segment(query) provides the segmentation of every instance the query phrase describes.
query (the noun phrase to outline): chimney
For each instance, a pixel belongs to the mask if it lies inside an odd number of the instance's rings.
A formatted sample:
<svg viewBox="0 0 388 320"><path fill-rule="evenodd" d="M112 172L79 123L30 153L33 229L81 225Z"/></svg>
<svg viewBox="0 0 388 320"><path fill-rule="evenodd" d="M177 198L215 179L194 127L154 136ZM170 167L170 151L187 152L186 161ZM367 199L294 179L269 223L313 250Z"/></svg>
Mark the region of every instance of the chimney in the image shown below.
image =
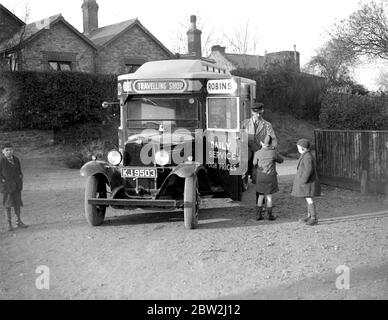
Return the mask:
<svg viewBox="0 0 388 320"><path fill-rule="evenodd" d="M226 47L223 47L219 45L215 45L211 47L211 50L212 52L217 51L221 53L221 54L225 54Z"/></svg>
<svg viewBox="0 0 388 320"><path fill-rule="evenodd" d="M95 0L84 0L82 5L83 17L83 22L84 34L87 35L91 34L93 31L98 29L98 11L99 7Z"/></svg>
<svg viewBox="0 0 388 320"><path fill-rule="evenodd" d="M197 29L196 22L197 22L197 18L194 14L190 17L191 27L187 32L188 40L188 54L193 55L197 58L201 58L202 57L201 36L202 32L201 31Z"/></svg>
<svg viewBox="0 0 388 320"><path fill-rule="evenodd" d="M300 72L300 55L298 51L297 53L296 45L294 45L294 59L295 67L298 72Z"/></svg>
<svg viewBox="0 0 388 320"><path fill-rule="evenodd" d="M294 45L294 59L296 65L297 63L297 56L296 45Z"/></svg>

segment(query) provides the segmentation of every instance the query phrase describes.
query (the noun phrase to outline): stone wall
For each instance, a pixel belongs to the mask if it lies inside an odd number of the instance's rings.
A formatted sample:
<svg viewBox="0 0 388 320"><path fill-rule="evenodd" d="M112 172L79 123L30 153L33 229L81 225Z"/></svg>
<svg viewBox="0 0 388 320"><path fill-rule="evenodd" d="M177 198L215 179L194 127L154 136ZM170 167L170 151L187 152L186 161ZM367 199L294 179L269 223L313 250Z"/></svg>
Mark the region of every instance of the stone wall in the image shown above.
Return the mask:
<svg viewBox="0 0 388 320"><path fill-rule="evenodd" d="M98 73L107 74L126 74L125 61L130 58L143 58L147 61L168 59L171 58L168 52L164 50L147 34L138 26L135 26L99 52L97 60L97 69Z"/></svg>
<svg viewBox="0 0 388 320"><path fill-rule="evenodd" d="M0 43L5 40L8 39L20 29L21 25L21 24L16 21L17 20L11 18L11 16L0 8Z"/></svg>
<svg viewBox="0 0 388 320"><path fill-rule="evenodd" d="M267 67L272 64L295 67L298 72L300 71L300 56L299 52L289 51L281 51L279 52L275 52L266 54L265 57L265 67Z"/></svg>

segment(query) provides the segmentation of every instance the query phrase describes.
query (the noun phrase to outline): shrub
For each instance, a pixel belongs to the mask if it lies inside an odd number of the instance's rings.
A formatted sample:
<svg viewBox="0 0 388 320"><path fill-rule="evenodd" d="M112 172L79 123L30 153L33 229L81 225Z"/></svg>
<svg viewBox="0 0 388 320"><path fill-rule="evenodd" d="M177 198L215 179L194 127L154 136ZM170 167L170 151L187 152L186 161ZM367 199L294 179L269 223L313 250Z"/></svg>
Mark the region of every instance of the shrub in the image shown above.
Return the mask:
<svg viewBox="0 0 388 320"><path fill-rule="evenodd" d="M272 64L262 72L254 69L242 69L234 70L232 74L252 79L256 81L257 85L257 91L256 93L257 99L263 101L271 110L276 111L285 112L291 114L296 118L310 120L318 120L323 94L326 90L326 86L325 82L322 78L311 75L305 73L297 72L290 66Z"/></svg>
<svg viewBox="0 0 388 320"><path fill-rule="evenodd" d="M66 167L73 169L79 169L86 163L92 160L92 158L94 155L97 159L102 160L112 148L110 142L103 140L94 140L79 146L75 148L78 150L65 156L63 161Z"/></svg>
<svg viewBox="0 0 388 320"><path fill-rule="evenodd" d="M117 131L118 125L115 121L107 124L93 123L78 124L68 128L64 128L58 129L54 131L54 144L65 144L74 146L78 146L85 145L93 141L98 140L105 141L113 147L118 145L118 135Z"/></svg>
<svg viewBox="0 0 388 320"><path fill-rule="evenodd" d="M69 127L79 123L94 122L102 122L106 113L101 107L101 103L105 100L112 100L116 99L116 92L117 84L116 77L112 75L100 75L71 72L3 72L1 76L3 80L8 82L8 88L10 83L14 91L9 108L9 123L11 123L14 129L38 129L43 130L63 128Z"/></svg>
<svg viewBox="0 0 388 320"><path fill-rule="evenodd" d="M327 129L367 130L388 130L388 116L387 111L388 101L387 97L381 96L364 96L352 94L333 91L329 91L325 95L320 115L320 122L323 127Z"/></svg>

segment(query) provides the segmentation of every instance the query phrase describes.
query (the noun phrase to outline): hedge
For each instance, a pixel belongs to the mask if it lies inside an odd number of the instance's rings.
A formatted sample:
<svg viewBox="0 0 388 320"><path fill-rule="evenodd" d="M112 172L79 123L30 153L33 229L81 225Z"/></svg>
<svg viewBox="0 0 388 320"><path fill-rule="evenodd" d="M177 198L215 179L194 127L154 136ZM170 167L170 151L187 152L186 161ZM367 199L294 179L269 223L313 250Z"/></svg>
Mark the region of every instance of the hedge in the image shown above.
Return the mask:
<svg viewBox="0 0 388 320"><path fill-rule="evenodd" d="M361 95L328 91L323 100L320 116L320 122L324 129L367 130L388 130L388 95L374 96L363 96Z"/></svg>
<svg viewBox="0 0 388 320"><path fill-rule="evenodd" d="M8 104L7 113L9 129L37 129L41 130L67 128L79 123L100 122L106 117L106 111L102 109L101 105L104 100L113 100L117 99L117 77L113 75L99 75L83 73L67 72L2 72L0 75L1 78L0 87L11 88L14 93L11 96L11 100Z"/></svg>

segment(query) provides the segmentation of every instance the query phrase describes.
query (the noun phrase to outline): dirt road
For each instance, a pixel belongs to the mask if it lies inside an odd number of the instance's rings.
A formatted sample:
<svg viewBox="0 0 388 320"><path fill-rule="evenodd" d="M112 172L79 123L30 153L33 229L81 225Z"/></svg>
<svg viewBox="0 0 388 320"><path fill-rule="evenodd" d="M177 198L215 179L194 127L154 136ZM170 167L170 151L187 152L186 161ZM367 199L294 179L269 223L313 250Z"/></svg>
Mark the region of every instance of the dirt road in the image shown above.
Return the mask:
<svg viewBox="0 0 388 320"><path fill-rule="evenodd" d="M295 163L291 161L279 167L281 192L274 196L275 212L280 218L274 222L257 222L254 218L252 187L241 204L228 199L203 201L198 230L184 230L182 213L144 213L139 210L131 212L108 209L106 223L100 228L89 228L83 215L83 195L84 181L77 170L71 170L51 165L39 159L22 161L25 175L23 218L30 228L10 233L6 231L5 215L0 216L0 299L269 299L331 299L388 298L388 218L383 215L372 218L335 221L324 219L388 210L387 200L382 197L363 196L355 192L323 186L324 196L317 201L322 222L317 227L306 227L296 221L305 211L304 203L290 196ZM336 289L336 269L344 264L350 271L350 290ZM36 273L38 266L44 266L49 272L49 289L37 290L36 281L40 274Z"/></svg>

